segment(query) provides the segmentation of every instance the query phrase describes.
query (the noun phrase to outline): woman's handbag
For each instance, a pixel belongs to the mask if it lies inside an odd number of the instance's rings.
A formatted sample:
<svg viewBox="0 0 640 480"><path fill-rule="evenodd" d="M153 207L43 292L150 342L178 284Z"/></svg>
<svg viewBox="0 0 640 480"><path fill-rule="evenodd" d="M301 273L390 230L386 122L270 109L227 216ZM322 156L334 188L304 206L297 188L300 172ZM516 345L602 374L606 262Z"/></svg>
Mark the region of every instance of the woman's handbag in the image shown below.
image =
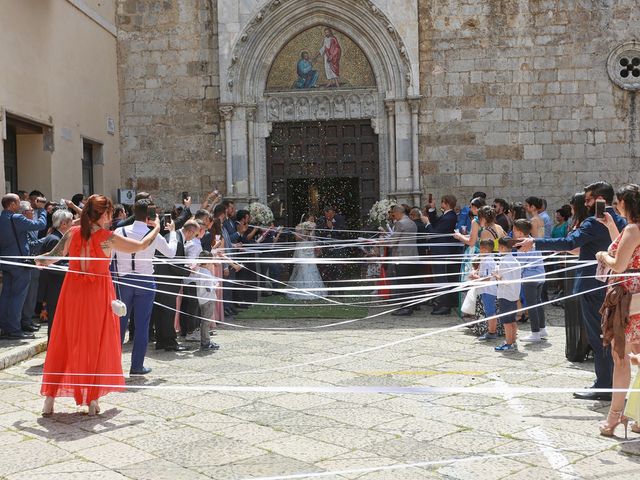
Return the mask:
<svg viewBox="0 0 640 480"><path fill-rule="evenodd" d="M116 299L111 302L111 307L113 312L116 316L121 317L125 316L127 313L127 308L125 303L118 299Z"/></svg>

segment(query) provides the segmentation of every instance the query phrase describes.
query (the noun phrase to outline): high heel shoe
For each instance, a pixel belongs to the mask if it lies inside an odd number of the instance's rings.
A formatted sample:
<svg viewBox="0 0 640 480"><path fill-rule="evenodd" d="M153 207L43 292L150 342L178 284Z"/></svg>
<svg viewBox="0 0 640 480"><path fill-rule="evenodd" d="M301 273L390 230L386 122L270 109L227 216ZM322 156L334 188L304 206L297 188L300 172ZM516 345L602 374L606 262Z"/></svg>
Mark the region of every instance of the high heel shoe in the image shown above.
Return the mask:
<svg viewBox="0 0 640 480"><path fill-rule="evenodd" d="M90 402L89 406L88 415L90 416L94 416L100 413L100 408L97 401L96 402L95 400Z"/></svg>
<svg viewBox="0 0 640 480"><path fill-rule="evenodd" d="M621 424L624 425L625 431L625 440L629 439L628 438L628 426L629 418L623 415L622 416L622 411L615 411L611 410L607 417L607 421L599 426L601 436L609 437L613 437L616 427ZM615 423L608 423L611 417L616 418Z"/></svg>
<svg viewBox="0 0 640 480"><path fill-rule="evenodd" d="M42 416L46 418L46 417L50 417L53 415L54 411L54 404L55 398L53 397L46 397L44 403L42 412Z"/></svg>

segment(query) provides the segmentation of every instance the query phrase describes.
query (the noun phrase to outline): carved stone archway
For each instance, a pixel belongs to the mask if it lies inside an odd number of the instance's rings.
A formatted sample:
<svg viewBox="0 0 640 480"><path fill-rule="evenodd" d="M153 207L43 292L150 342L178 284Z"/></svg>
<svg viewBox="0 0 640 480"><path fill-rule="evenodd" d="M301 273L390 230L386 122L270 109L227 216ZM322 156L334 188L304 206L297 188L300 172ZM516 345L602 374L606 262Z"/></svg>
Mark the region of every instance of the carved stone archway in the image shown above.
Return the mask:
<svg viewBox="0 0 640 480"><path fill-rule="evenodd" d="M274 122L321 120L370 119L379 138L381 194L416 203L420 202L420 188L418 170L418 131L417 72L413 71L411 59L399 33L381 9L370 0L269 0L252 18L236 36L234 44L220 49L222 113L225 119L227 174L227 193L241 201L266 200L266 140ZM371 65L376 81L375 88L321 90L310 92L287 92L267 93L265 89L270 66L286 43L302 31L318 25L329 25L349 36L365 53Z"/></svg>

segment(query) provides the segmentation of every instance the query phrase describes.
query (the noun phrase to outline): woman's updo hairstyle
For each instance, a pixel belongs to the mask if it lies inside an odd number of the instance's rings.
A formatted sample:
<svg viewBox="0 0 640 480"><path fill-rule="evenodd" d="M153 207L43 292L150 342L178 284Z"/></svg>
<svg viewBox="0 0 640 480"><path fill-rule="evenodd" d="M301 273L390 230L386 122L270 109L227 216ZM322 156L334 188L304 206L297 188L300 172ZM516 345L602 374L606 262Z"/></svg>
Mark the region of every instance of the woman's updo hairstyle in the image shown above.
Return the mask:
<svg viewBox="0 0 640 480"><path fill-rule="evenodd" d="M90 240L92 225L96 223L106 211L113 212L113 204L110 198L100 195L91 195L89 198L83 208L80 219L81 231L81 235L84 240Z"/></svg>
<svg viewBox="0 0 640 480"><path fill-rule="evenodd" d="M478 214L479 219L484 219L486 223L490 225L495 223L496 217L496 212L494 208L490 206L485 205L479 209Z"/></svg>
<svg viewBox="0 0 640 480"><path fill-rule="evenodd" d="M621 212L626 216L629 222L640 223L640 187L636 184L629 184L620 188L616 193L617 201L624 201L625 207L625 212Z"/></svg>

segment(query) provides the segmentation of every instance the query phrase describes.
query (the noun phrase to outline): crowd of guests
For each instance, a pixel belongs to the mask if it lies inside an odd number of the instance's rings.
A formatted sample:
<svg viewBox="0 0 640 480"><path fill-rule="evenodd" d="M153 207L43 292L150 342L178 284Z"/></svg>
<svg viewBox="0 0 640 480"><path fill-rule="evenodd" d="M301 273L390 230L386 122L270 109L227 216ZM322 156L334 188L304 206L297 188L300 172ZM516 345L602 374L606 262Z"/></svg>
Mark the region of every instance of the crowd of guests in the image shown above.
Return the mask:
<svg viewBox="0 0 640 480"><path fill-rule="evenodd" d="M30 339L39 327L38 316L48 318L49 349L42 392L47 398L43 412L50 415L55 397L69 394L98 414L98 397L123 387L123 380L116 375L120 367L120 349L128 334L132 347L130 374L145 375L152 370L143 364L150 339L157 350L184 351L196 341L202 351L215 351L221 347L210 339L216 332L216 322L231 321L238 311L257 303L261 277L256 261L260 244L278 243L282 231L273 227L252 227L250 213L216 193L209 195L197 211L191 212L191 199L186 197L169 212L161 212L149 193L139 193L131 210L96 194L87 199L80 194L58 204L47 201L40 191L4 195L0 220L3 285L0 301L1 339ZM539 343L548 339L544 305L549 285L560 290L563 282L554 284L553 271L560 264L549 251L573 253L582 263L570 272L576 279L572 293L578 294L582 318L594 356L596 379L592 388L573 394L576 398L611 401L611 409L600 433L612 436L616 426L629 423L624 411L625 394L604 392L599 389L628 389L632 362L638 362L640 351L640 309L632 295L640 292L640 230L640 191L638 185L627 185L617 192L606 181L590 184L555 212L553 222L544 199L532 196L512 204L498 197L490 205L484 192L475 192L469 204L459 209L455 195L443 195L438 208L432 199L424 209L396 204L389 213L393 225L380 243L391 257L410 259L457 259L429 262L435 287L424 289L425 265L415 261L397 261L391 277L404 288L398 297L407 301L393 313L404 317L421 308L420 296L429 291L433 315L446 315L469 302L475 304L474 312L483 322L472 321L480 341L504 339L494 346L495 352L512 353L518 350L518 320L529 321L530 331L519 338L520 343ZM107 376L99 387L83 386L69 371L94 372ZM333 235L333 208L325 212L322 236ZM596 263L614 274L596 276ZM38 269L53 264L68 266L70 271L57 268ZM274 263L273 277L278 277L278 261ZM595 216L597 204L604 205L599 215ZM639 412L626 412L638 421ZM97 319L95 324L87 324L86 318ZM98 363L85 364L92 356ZM609 279L609 288L600 281Z"/></svg>
<svg viewBox="0 0 640 480"><path fill-rule="evenodd" d="M258 273L252 260L258 252L251 248L278 242L282 231L272 226L263 228L253 227L248 210L236 210L234 202L212 192L197 211L191 212L191 198L185 198L169 212L160 211L149 193L139 192L133 206L114 205L107 229L118 237L141 242L151 234L156 220L159 224L159 233L149 245L140 251L113 251L110 271L114 281L116 296L126 307L126 312L120 316L120 338L123 343L127 336L132 345L131 374L146 374L151 370L143 365L149 340L155 341L156 350L179 351L188 350L194 342L199 342L201 350L216 350L221 347L211 340L217 322L232 321L240 309L247 309L257 302ZM34 333L40 329L41 321L48 323L48 337L55 331L55 315L65 276L65 269L37 269L33 261L37 256L54 250L66 233L79 223L88 199L79 194L59 204L47 201L41 192L6 194L2 200L3 211L0 217L0 230L9 234L0 236L0 253L5 261L2 265L3 281L0 308L0 339L34 339ZM65 268L70 263L61 257L56 264ZM276 267L268 264L277 275ZM235 262L231 257L242 259Z"/></svg>
<svg viewBox="0 0 640 480"><path fill-rule="evenodd" d="M469 204L458 210L456 197L444 195L440 203L441 215L437 216L435 201L430 202L424 210L406 205L394 206L388 214L393 221L392 233L385 239L393 257L424 258L435 257L432 267L436 283L446 284L428 290L432 297L433 315L448 315L456 305L477 304L480 315L468 323L472 326L483 326L484 332L477 337L480 341L496 340L504 334L504 340L493 347L498 353L518 352L517 312L524 312L519 320L530 322L530 332L518 339L525 343L540 343L548 338L544 306L548 301L547 286L561 287L552 273L563 264L548 252L560 252L577 256L580 265L561 269L559 277L575 277L573 289L562 294L578 297L581 317L594 358L596 378L591 388L573 394L579 399L612 401L606 421L600 427L601 435L612 436L617 426L623 424L626 430L630 417L634 419L633 431L640 433L640 401L631 392L625 413L625 390L629 388L632 363L639 364L640 357L640 187L634 184L626 185L617 191L607 182L597 182L587 186L555 212L555 225L546 209L545 199L533 196L512 204L498 197L489 206L484 192L475 192ZM419 302L410 302L416 292L414 287L424 270L422 264L406 262L396 264L396 283L407 283L403 294L409 306L396 311L394 315L410 315L421 307ZM456 285L467 286L464 296L455 295ZM613 273L597 275L598 266ZM448 255L462 260L442 262ZM425 249L426 257L419 254L420 245Z"/></svg>

